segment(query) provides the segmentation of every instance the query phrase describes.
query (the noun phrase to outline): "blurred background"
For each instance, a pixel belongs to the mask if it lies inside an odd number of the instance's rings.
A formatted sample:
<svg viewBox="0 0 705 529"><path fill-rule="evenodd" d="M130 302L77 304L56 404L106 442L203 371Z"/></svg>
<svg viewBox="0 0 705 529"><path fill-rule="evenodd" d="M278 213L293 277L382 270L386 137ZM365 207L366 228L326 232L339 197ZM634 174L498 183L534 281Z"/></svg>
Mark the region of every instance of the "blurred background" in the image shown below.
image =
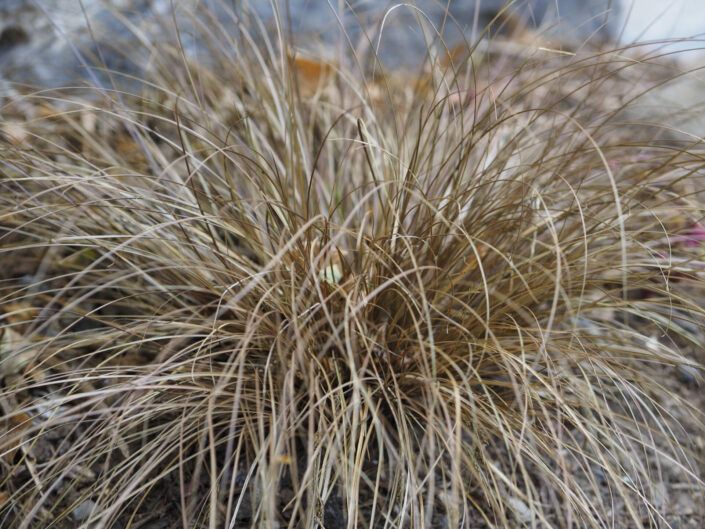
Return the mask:
<svg viewBox="0 0 705 529"><path fill-rule="evenodd" d="M149 63L149 55L138 51L138 42L159 41L160 32L174 32L174 20L178 21L187 54L196 56L203 51L188 39L188 28L197 23L236 24L226 12L234 3L223 0L130 0L0 0L0 79L28 82L42 86L55 86L86 77L86 64L104 63L108 68L136 74ZM377 46L384 65L391 67L412 64L424 55L433 34L431 27L442 28L443 39L450 45L462 38L475 40L503 7L506 0L415 0L419 10L392 0L278 0L251 0L251 6L273 30L273 11L276 5L292 30L297 46L335 57L341 47L339 26L344 26L352 46ZM607 41L624 44L635 42L700 37L705 31L705 0L518 0L511 6L514 28L518 24L550 39L551 45L576 47ZM217 18L196 22L194 14L200 5L208 8ZM691 42L670 45L669 50L699 48L701 43ZM688 56L696 58L699 52L692 51ZM365 38L365 33L373 37L374 43ZM172 4L177 12L172 16Z"/></svg>
<svg viewBox="0 0 705 529"><path fill-rule="evenodd" d="M701 42L677 43L670 45L669 49L679 50L694 49L694 56L702 52L696 48L705 47L705 13L705 1L701 0L622 0L615 28L619 30L621 42L626 43L652 41L660 41L664 39L697 39Z"/></svg>

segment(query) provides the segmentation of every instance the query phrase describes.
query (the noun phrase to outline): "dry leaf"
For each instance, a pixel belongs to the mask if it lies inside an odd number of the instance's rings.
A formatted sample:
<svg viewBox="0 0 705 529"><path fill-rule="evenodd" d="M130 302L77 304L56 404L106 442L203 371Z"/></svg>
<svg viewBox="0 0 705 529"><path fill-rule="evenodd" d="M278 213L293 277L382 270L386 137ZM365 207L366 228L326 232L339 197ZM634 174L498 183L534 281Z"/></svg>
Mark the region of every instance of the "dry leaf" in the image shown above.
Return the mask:
<svg viewBox="0 0 705 529"><path fill-rule="evenodd" d="M0 437L0 452L6 452L2 457L6 462L11 463L18 449L22 442L22 436L19 434L31 426L31 417L25 413L19 413L11 416L9 419L5 419ZM2 438L7 438L4 442Z"/></svg>
<svg viewBox="0 0 705 529"><path fill-rule="evenodd" d="M292 457L289 455L284 454L277 457L276 461L281 464L285 464L287 465L292 463L293 461Z"/></svg>
<svg viewBox="0 0 705 529"><path fill-rule="evenodd" d="M296 73L301 91L304 95L309 96L316 92L330 77L334 70L332 64L321 60L312 59L296 54L289 60Z"/></svg>
<svg viewBox="0 0 705 529"><path fill-rule="evenodd" d="M14 329L22 324L34 321L39 314L39 309L30 305L22 303L9 303L0 307L0 321L3 321L3 325L12 324ZM17 332L22 332L17 329L16 328Z"/></svg>

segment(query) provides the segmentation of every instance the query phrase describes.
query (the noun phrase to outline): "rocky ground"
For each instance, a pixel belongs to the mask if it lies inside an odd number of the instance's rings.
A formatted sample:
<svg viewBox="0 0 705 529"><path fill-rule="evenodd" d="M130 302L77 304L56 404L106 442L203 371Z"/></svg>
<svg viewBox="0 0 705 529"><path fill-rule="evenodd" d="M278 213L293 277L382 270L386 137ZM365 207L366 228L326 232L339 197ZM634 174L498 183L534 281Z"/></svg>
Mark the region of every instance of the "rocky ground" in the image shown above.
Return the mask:
<svg viewBox="0 0 705 529"><path fill-rule="evenodd" d="M196 4L206 5L219 23L232 23L224 5L228 2L182 0L172 3L176 7L173 18L170 0L112 0L108 2L97 0L38 0L5 0L0 3L0 78L47 86L63 85L80 79L105 82L105 77L98 72L87 73L87 66L103 62L109 69L136 74L149 63L149 58L130 54L138 37L159 40L160 32L173 32L175 19L184 33L183 43L186 53L203 53L188 42L188 27L195 22L190 14ZM389 8L399 2L368 0L354 2L355 12L345 9L334 11L330 6L344 6L346 2L312 2L304 0L291 0L282 15L290 19L300 47L308 48L312 42L324 42L331 54L337 53L333 44L339 42L340 19L352 43L366 44L360 28L377 38L380 19L388 11L379 45L383 59L390 66L413 63L425 55L426 39L432 32L428 24L426 38L419 29L419 13L423 11L425 20L441 30L450 45L462 38L478 34L503 6L505 0L451 0L446 14L445 1L417 0L419 11L406 7ZM531 25L542 25L549 34L573 42L608 34L614 29L618 5L608 0L561 0L533 0L517 3L520 16ZM272 23L272 11L268 2L250 2L266 23ZM203 19L206 24L214 21Z"/></svg>

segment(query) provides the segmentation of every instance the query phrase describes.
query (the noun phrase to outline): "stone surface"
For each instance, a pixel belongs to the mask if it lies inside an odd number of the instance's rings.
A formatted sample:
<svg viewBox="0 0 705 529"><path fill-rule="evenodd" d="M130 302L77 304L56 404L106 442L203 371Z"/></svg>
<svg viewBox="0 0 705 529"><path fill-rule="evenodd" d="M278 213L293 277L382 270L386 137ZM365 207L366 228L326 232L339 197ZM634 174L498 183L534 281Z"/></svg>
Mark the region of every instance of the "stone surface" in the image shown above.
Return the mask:
<svg viewBox="0 0 705 529"><path fill-rule="evenodd" d="M225 6L230 3L220 0L93 0L0 0L0 77L41 86L55 86L87 80L92 83L108 83L103 70L89 67L99 64L120 72L138 75L150 60L145 48L138 45L139 39L158 45L162 35L173 34L175 19L180 29L186 54L195 54L197 50L188 36L195 23L193 8L197 5L206 6L220 24L235 25ZM364 32L371 36L386 66L394 66L412 63L424 55L428 41L434 39L434 28L442 28L442 36L451 45L463 37L470 39L482 30L504 4L504 0L480 0L479 6L472 0L417 0L418 9L390 0L327 1L291 0L288 4L280 0L282 17L291 22L297 45L305 48L314 43L335 53L340 44L340 23L344 26L352 44L357 46L366 42ZM584 39L604 28L611 0L530 0L516 3L517 16L533 24L539 24L553 35L569 39ZM252 1L254 8L274 34L273 13L270 1ZM343 7L354 3L355 13Z"/></svg>
<svg viewBox="0 0 705 529"><path fill-rule="evenodd" d="M74 519L79 522L86 520L91 514L96 507L96 503L91 500L86 500L82 502L71 511L71 514Z"/></svg>

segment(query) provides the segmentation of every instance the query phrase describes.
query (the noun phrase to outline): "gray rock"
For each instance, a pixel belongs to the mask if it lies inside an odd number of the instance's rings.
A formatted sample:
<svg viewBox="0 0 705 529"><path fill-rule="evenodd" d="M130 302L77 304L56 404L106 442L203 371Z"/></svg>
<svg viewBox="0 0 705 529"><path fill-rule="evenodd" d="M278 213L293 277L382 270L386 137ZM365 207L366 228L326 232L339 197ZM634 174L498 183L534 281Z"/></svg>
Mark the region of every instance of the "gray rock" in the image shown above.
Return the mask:
<svg viewBox="0 0 705 529"><path fill-rule="evenodd" d="M89 518L96 506L96 503L91 500L85 500L76 507L71 511L71 514L74 519L79 522L83 521Z"/></svg>
<svg viewBox="0 0 705 529"><path fill-rule="evenodd" d="M531 508L522 500L518 498L514 497L508 497L507 502L517 519L525 524L529 523L534 519L535 515Z"/></svg>
<svg viewBox="0 0 705 529"><path fill-rule="evenodd" d="M19 81L30 82L43 86L56 86L72 82L79 78L93 80L92 76L102 77L99 73L87 70L86 66L99 63L99 47L108 45L115 36L128 35L127 28L114 13L95 0L85 2L85 13L78 0L41 0L37 2L18 0L0 1L0 44L0 71L3 77ZM108 67L116 63L120 54L113 51L104 54L105 62ZM130 4L129 0L114 0L112 4L116 10L126 9ZM6 36L3 44L2 35ZM129 67L122 70L129 71Z"/></svg>
<svg viewBox="0 0 705 529"><path fill-rule="evenodd" d="M0 0L0 77L50 87L86 80L93 84L109 85L109 77L97 65L123 73L139 75L149 63L149 53L134 35L136 31L156 45L165 38L172 38L174 32L173 17L178 22L186 55L199 56L204 52L190 36L197 23L194 13L194 6L206 7L213 16L212 20L202 15L201 22L211 24L215 20L235 31L236 23L223 0L174 0L175 14L170 0L83 0L83 9L79 0ZM340 23L344 27L354 45L366 42L365 33L371 36L386 66L411 65L424 55L430 40L441 46L432 26L441 29L444 40L449 46L463 38L471 39L487 25L504 4L504 0L470 0L450 0L446 17L444 0L417 0L418 11L395 0L360 0L354 2L355 12L345 9L339 13L329 6L350 3L334 1L290 0L288 10L284 1L280 1L283 16L290 21L297 46L307 48L312 42L329 45L340 42ZM533 25L542 24L549 33L572 39L584 39L596 32L605 31L610 0L531 0L516 3L516 15ZM251 0L252 9L273 29L270 3Z"/></svg>
<svg viewBox="0 0 705 529"><path fill-rule="evenodd" d="M630 118L641 122L661 125L668 128L667 132L669 136L686 141L695 141L699 138L705 137L705 81L702 68L705 67L705 58L691 58L682 64L682 72L675 72L671 80L649 91L632 103L628 109ZM696 334L700 331L698 327L682 319L676 322L687 331Z"/></svg>

